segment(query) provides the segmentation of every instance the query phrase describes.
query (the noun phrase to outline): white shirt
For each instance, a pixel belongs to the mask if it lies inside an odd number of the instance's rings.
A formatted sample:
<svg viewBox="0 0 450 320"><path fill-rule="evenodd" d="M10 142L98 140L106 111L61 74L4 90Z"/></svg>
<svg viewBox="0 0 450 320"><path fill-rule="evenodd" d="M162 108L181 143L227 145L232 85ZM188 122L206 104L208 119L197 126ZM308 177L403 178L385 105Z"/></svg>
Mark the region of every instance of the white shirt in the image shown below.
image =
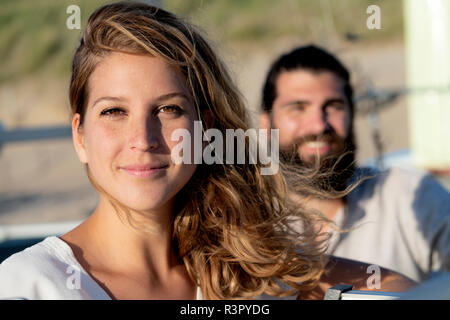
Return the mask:
<svg viewBox="0 0 450 320"><path fill-rule="evenodd" d="M347 205L336 214L335 221L342 229L353 228L347 233L334 233L328 254L378 265L399 272L419 282L426 280L431 276L443 271L450 271L450 193L443 187L430 175L413 170L394 168L388 171L376 173L375 177L363 182L347 196Z"/></svg>
<svg viewBox="0 0 450 320"><path fill-rule="evenodd" d="M54 236L46 238L42 241L28 248L9 257L0 264L0 299L28 299L51 300L89 300L93 299L98 300L110 300L111 298L83 268L76 259L69 245L59 238ZM201 301L202 297L200 291L198 287L196 299Z"/></svg>
<svg viewBox="0 0 450 320"><path fill-rule="evenodd" d="M0 299L54 300L112 300L109 296L83 268L76 259L70 246L58 237L52 236L46 238L42 241L22 251L12 255L0 264ZM297 296L291 296L280 298L270 296L263 294L254 299L262 300L283 299L283 300L294 299ZM197 286L196 296L196 300L203 300L200 288ZM281 284L287 288L282 282Z"/></svg>

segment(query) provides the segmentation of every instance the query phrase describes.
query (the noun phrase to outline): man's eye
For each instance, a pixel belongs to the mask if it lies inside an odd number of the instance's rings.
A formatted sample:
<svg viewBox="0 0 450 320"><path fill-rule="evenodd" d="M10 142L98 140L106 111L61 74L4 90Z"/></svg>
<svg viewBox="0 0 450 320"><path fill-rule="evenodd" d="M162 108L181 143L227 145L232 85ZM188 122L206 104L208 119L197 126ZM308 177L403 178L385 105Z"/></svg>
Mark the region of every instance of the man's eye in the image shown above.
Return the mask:
<svg viewBox="0 0 450 320"><path fill-rule="evenodd" d="M125 111L123 109L115 107L111 108L109 108L102 111L101 114L101 115L108 116L115 116L124 115L125 113Z"/></svg>
<svg viewBox="0 0 450 320"><path fill-rule="evenodd" d="M290 108L291 111L298 112L303 112L305 110L305 106L304 105L296 104L294 106L293 104Z"/></svg>
<svg viewBox="0 0 450 320"><path fill-rule="evenodd" d="M345 106L346 105L338 103L340 104L333 104L329 105L327 109L330 111L343 111L345 108Z"/></svg>
<svg viewBox="0 0 450 320"><path fill-rule="evenodd" d="M339 110L341 110L345 108L346 106L346 104L341 101L335 101L330 103L329 102L328 107L333 108Z"/></svg>

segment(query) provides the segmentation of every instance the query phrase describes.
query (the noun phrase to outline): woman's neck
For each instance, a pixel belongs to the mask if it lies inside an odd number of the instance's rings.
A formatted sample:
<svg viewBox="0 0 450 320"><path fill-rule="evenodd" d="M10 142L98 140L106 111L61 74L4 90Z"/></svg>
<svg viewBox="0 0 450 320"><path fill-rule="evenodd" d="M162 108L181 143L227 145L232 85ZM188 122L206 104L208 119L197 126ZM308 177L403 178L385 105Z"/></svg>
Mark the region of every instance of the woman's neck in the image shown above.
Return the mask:
<svg viewBox="0 0 450 320"><path fill-rule="evenodd" d="M86 270L111 296L118 297L122 295L121 285L109 279L121 279L122 283L133 281L142 286L140 290L158 294L162 292L173 293L174 283L184 283L184 295L195 292L195 288L190 281L183 264L177 257L172 241L172 213L167 211L149 212L144 216L132 212L132 226L124 214L121 218L107 200L101 200L99 205L93 214L77 228L61 237L71 246L76 258ZM143 227L146 231L142 231L139 227ZM146 295L143 292L140 296ZM129 292L128 287L125 292Z"/></svg>
<svg viewBox="0 0 450 320"><path fill-rule="evenodd" d="M116 270L125 269L126 273L135 272L139 273L145 270L154 274L154 276L163 277L166 272L173 266L178 264L172 242L172 212L169 212L170 208L164 208L158 211L143 213L129 212L130 220L123 211L120 216L108 201L102 199L97 209L87 221L87 232L92 242L93 246L98 247L96 251L107 258L108 263L108 267Z"/></svg>

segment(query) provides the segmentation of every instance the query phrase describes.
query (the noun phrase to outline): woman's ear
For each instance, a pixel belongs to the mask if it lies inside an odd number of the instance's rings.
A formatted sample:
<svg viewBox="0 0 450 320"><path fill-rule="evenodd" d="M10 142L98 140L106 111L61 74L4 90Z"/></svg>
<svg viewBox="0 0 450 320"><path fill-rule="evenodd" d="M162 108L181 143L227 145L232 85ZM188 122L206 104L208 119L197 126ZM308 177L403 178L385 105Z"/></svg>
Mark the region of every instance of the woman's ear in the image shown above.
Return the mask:
<svg viewBox="0 0 450 320"><path fill-rule="evenodd" d="M77 113L73 115L72 122L72 137L75 150L78 156L80 161L85 164L87 163L87 158L84 143L83 129L80 123L81 115Z"/></svg>

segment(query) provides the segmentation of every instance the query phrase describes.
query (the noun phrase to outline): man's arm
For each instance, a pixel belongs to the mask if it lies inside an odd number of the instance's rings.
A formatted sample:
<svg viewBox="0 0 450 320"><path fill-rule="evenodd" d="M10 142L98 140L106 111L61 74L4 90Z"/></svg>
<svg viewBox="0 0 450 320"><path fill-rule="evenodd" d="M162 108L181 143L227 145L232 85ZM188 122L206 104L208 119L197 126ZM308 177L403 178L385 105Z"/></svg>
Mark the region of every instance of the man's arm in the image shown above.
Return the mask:
<svg viewBox="0 0 450 320"><path fill-rule="evenodd" d="M421 181L414 194L414 198L412 204L414 215L418 222L419 230L423 238L428 243L428 255L423 254L417 262L423 268L423 272L428 276L431 272L444 271L450 271L450 194L435 178L430 175L426 175Z"/></svg>
<svg viewBox="0 0 450 320"><path fill-rule="evenodd" d="M348 284L353 285L353 290L367 290L393 292L397 292L406 291L414 287L417 283L403 275L393 271L374 265L374 267L378 267L380 271L379 278L379 288L373 289L368 287L372 281L374 275L367 269L372 265L352 260L331 256L318 285L312 290L307 292L303 292L297 297L300 299L323 299L325 295L326 290L331 287L338 284Z"/></svg>

